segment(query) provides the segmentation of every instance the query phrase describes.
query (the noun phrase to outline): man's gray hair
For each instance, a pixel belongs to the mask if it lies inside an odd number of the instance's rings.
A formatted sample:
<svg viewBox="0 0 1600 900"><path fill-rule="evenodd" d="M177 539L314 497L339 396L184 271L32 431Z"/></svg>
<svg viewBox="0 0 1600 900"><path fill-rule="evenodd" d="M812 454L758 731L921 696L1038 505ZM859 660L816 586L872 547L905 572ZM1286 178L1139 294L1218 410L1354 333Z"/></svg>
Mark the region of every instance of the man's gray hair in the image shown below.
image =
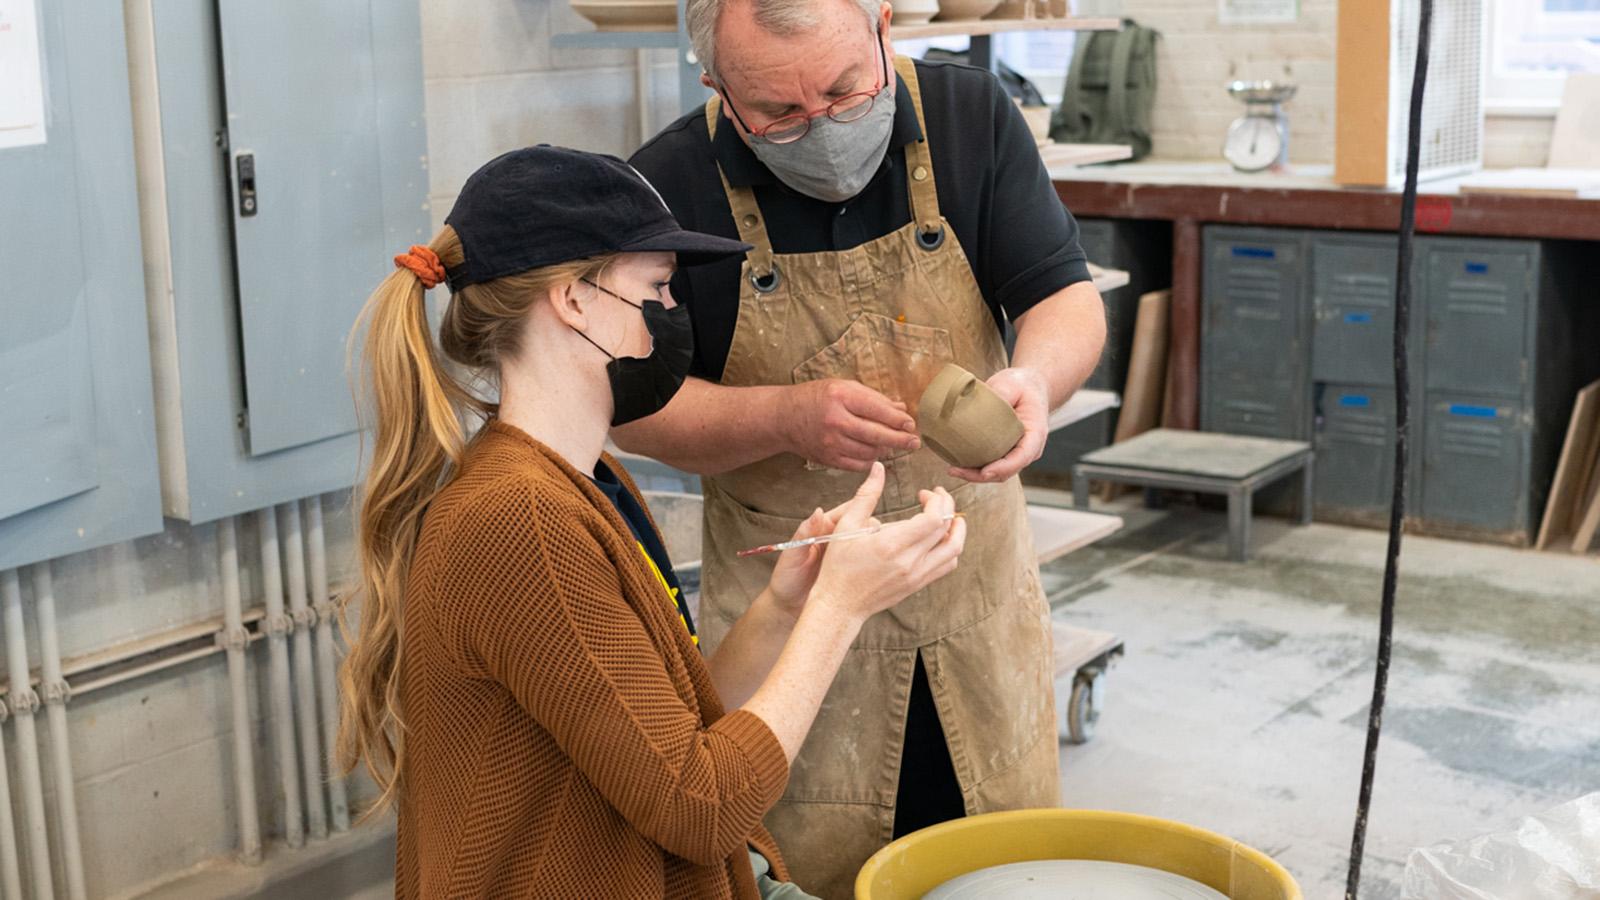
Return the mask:
<svg viewBox="0 0 1600 900"><path fill-rule="evenodd" d="M790 36L815 27L820 22L815 10L818 4L830 0L687 0L685 13L686 25L695 54L706 73L715 81L721 82L715 68L715 31L721 15L730 2L748 2L754 4L754 16L758 25L768 32L782 36ZM881 7L881 0L852 0L867 18L869 25L875 29Z"/></svg>

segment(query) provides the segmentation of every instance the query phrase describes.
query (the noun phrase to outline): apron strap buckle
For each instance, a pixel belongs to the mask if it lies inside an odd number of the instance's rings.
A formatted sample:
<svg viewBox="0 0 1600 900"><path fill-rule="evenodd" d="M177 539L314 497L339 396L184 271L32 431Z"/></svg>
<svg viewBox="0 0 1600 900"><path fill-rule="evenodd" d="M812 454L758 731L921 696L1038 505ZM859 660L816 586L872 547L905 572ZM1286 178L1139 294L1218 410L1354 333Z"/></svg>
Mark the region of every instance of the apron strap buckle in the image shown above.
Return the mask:
<svg viewBox="0 0 1600 900"><path fill-rule="evenodd" d="M937 224L933 228L925 230L919 227L916 232L916 242L921 249L931 252L941 247L945 240L946 230L944 224Z"/></svg>

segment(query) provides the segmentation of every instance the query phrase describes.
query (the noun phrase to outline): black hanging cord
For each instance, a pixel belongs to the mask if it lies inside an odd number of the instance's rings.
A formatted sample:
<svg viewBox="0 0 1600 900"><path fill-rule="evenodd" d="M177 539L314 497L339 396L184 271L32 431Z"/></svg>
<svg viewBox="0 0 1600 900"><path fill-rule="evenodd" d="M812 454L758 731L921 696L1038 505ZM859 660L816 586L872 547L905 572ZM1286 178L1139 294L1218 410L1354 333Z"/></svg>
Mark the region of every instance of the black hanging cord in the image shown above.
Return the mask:
<svg viewBox="0 0 1600 900"><path fill-rule="evenodd" d="M1393 487L1385 571L1382 586L1378 651L1358 806L1355 822L1345 896L1347 900L1357 899L1386 692L1391 652L1399 558L1405 509L1410 395L1410 379L1407 353L1410 311L1412 250L1414 235L1422 112L1429 53L1432 11L1432 0L1420 0L1414 75L1410 93L1405 172L1399 231L1393 342L1396 401L1396 434Z"/></svg>

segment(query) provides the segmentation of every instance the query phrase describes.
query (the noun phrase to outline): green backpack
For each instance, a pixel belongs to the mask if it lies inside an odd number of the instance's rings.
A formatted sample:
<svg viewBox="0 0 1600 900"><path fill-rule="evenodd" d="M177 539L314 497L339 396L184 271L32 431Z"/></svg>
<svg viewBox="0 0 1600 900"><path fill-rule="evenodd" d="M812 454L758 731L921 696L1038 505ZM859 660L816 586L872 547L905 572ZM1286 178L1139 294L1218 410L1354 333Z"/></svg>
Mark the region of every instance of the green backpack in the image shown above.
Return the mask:
<svg viewBox="0 0 1600 900"><path fill-rule="evenodd" d="M1125 19L1121 31L1082 33L1068 69L1061 105L1052 118L1050 135L1056 142L1131 145L1135 161L1151 153L1151 117L1156 85L1156 42L1160 33Z"/></svg>

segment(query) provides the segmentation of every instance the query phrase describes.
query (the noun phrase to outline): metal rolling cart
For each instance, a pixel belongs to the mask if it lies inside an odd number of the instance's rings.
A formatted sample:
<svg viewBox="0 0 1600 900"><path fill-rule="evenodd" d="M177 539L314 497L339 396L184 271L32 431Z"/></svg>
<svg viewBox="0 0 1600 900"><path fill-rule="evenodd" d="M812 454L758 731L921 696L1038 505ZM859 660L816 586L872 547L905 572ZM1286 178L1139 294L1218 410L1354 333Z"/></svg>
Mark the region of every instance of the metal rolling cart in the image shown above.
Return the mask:
<svg viewBox="0 0 1600 900"><path fill-rule="evenodd" d="M1052 619L1054 672L1058 689L1070 680L1070 688L1057 694L1062 731L1071 743L1083 744L1092 738L1104 702L1109 671L1124 652L1123 640L1112 632L1079 627ZM1044 504L1031 497L1028 510L1037 560L1040 566L1113 534L1124 525L1121 517ZM1080 390L1071 400L1052 414L1049 427L1053 432L1120 405L1120 396L1110 391Z"/></svg>

